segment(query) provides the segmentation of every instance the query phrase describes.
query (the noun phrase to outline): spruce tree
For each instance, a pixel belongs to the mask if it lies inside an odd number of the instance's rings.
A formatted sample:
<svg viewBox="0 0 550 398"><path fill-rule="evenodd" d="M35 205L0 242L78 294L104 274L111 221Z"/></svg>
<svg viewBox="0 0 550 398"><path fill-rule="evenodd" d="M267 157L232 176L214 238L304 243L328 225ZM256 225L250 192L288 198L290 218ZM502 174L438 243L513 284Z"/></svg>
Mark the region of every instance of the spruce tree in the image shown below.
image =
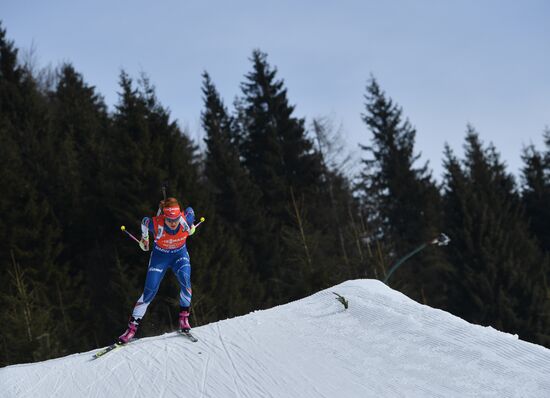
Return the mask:
<svg viewBox="0 0 550 398"><path fill-rule="evenodd" d="M256 50L252 55L253 70L246 77L246 81L241 85L243 96L241 103L240 122L243 136L241 148L244 162L256 184L261 188L263 195L263 202L273 217L283 222L291 218L288 208L291 186L298 196L304 195L312 197L319 183L322 170L319 154L314 151L312 141L307 136L303 120L293 116L294 107L288 103L287 92L283 82L276 78L277 70L268 64L266 54Z"/></svg>
<svg viewBox="0 0 550 398"><path fill-rule="evenodd" d="M359 207L359 202L353 194L352 181L353 176L348 174L350 163L352 159L350 155L346 155L345 147L340 130L335 130L331 121L327 118L315 118L312 123L311 129L314 135L317 150L320 155L323 167L321 191L325 202L324 221L330 228L327 232L330 239L330 249L323 254L325 258L332 258L336 266L333 266L331 274L335 278L328 282L338 283L343 280L368 276L366 263L357 249L357 239L356 232L361 228L358 221L360 216Z"/></svg>
<svg viewBox="0 0 550 398"><path fill-rule="evenodd" d="M262 194L261 203L267 214L267 227L266 232L271 241L272 254L268 259L270 263L261 277L272 281L269 288L270 294L280 300L290 297L284 269L292 266L285 261L288 253L281 239L283 228L293 228L297 237L300 233L294 214L292 194L297 201L307 203L309 208L303 213L311 223L323 224L323 203L318 191L321 184L322 164L319 154L314 150L312 141L307 135L303 120L293 116L294 107L289 104L283 81L276 79L277 71L268 64L266 54L256 49L251 56L253 70L246 75L246 81L241 84L243 96L237 101L239 144L241 157L254 183L259 187Z"/></svg>
<svg viewBox="0 0 550 398"><path fill-rule="evenodd" d="M544 260L529 232L513 177L507 173L494 146L484 147L473 127L468 127L465 148L465 160L461 162L447 149L445 166L447 171L445 178L445 209L447 229L453 241L448 250L449 260L455 269L450 289L450 308L452 312L471 322L487 325L512 333L518 333L521 338L538 343L548 343L547 334L548 321L544 314L548 314L548 304L545 297L546 289L543 272Z"/></svg>
<svg viewBox="0 0 550 398"><path fill-rule="evenodd" d="M270 243L265 234L265 215L259 204L261 193L240 162L234 119L229 114L208 74L203 73L203 92L205 109L202 113L202 124L206 134L205 175L214 206L213 210L218 217L214 221L222 226L214 229L231 235L220 242L236 245L234 249L228 249L236 258L226 257L224 261L226 267L234 261L232 278L239 277L247 286L258 306L263 300L263 290L258 281L259 276L265 274L265 267L269 265ZM226 283L232 283L230 278Z"/></svg>
<svg viewBox="0 0 550 398"><path fill-rule="evenodd" d="M416 247L435 238L439 232L440 220L440 194L426 165L416 166L420 156L415 153L414 147L416 131L407 120L403 120L402 109L391 100L381 89L374 77L368 84L365 99L366 111L363 115L363 120L372 135L370 145L361 147L367 156L363 161L364 169L361 174L358 188L362 194L363 211L372 229L370 239L381 243L387 253L389 264L393 263ZM419 300L442 306L445 301L445 284L446 266L438 252L428 248L422 254L412 258L392 277L391 284Z"/></svg>
<svg viewBox="0 0 550 398"><path fill-rule="evenodd" d="M550 130L546 130L544 134L544 140L546 147L544 152L538 151L534 146L530 146L525 149L522 156L524 164L522 176L522 197L525 207L531 230L539 243L540 247L545 253L550 254L550 231L548 227L550 223L550 209L548 205L550 202Z"/></svg>
<svg viewBox="0 0 550 398"><path fill-rule="evenodd" d="M0 314L0 321L3 325L0 337L0 345L1 349L0 362L1 366L17 363L44 360L50 358L54 355L60 353L60 340L50 334L55 328L55 322L48 306L44 307L44 298L46 294L46 286L25 273L12 251L9 255L12 264L6 271L6 283L0 294L0 302L2 302L2 310Z"/></svg>
<svg viewBox="0 0 550 398"><path fill-rule="evenodd" d="M261 233L264 215L259 206L261 194L258 188L251 180L247 170L243 168L239 156L234 119L230 116L209 76L204 74L203 90L205 109L202 114L202 124L206 134L205 175L208 181L208 187L214 198L215 210L234 231L235 235L242 241L249 235Z"/></svg>
<svg viewBox="0 0 550 398"><path fill-rule="evenodd" d="M1 30L0 35L1 72L0 77L0 130L9 151L7 158L13 160L12 176L0 171L0 181L8 183L15 177L17 178L1 206L5 206L6 221L5 236L0 236L6 253L12 253L13 264L17 264L18 271L10 274L25 275L25 282L31 289L37 302L41 305L40 311L48 313L51 321L42 332L31 336L48 336L49 352L39 357L54 356L65 353L77 343L69 333L72 325L70 309L82 303L83 299L77 275L69 275L69 263L60 255L63 249L62 220L56 215L49 187L57 175L52 160L55 149L56 132L49 124L48 97L38 89L35 78L25 69L17 64L17 52L13 45L5 39L5 31ZM9 263L10 257L4 256L2 269L11 269Z"/></svg>
<svg viewBox="0 0 550 398"><path fill-rule="evenodd" d="M345 158L343 148L339 143L338 132L334 132L331 125L327 119L315 119L312 123L311 131L316 152L319 157L321 174L316 189L316 199L304 195L298 196L292 186L289 205L292 222L282 227L282 237L285 249L285 261L282 265L281 280L285 283L290 299L295 299L352 278L364 276L360 269L362 265L358 257L349 255L355 252L353 232L354 217L357 207L351 191L349 182L344 174L345 166L339 158Z"/></svg>
<svg viewBox="0 0 550 398"><path fill-rule="evenodd" d="M103 261L99 260L103 255L102 250L105 237L105 221L108 217L103 204L104 197L100 187L105 178L104 160L107 147L107 135L109 124L106 106L101 96L95 92L95 88L86 84L82 76L69 64L64 64L58 69L55 91L50 93L50 128L53 132L52 137L53 149L49 162L52 171L48 186L48 195L53 201L54 212L63 225L62 236L64 245L60 258L70 264L68 272L73 282L78 284L78 289L84 297L80 300L71 299L63 300L75 324L65 330L73 330L73 335L80 335L79 328L86 328L87 323L98 323L103 317L102 308L98 311L90 311L92 302L95 308L104 294L96 296L97 286L101 286L106 276L101 271ZM96 339L91 338L88 342L80 341L80 345L88 349ZM71 285L68 281L65 286Z"/></svg>

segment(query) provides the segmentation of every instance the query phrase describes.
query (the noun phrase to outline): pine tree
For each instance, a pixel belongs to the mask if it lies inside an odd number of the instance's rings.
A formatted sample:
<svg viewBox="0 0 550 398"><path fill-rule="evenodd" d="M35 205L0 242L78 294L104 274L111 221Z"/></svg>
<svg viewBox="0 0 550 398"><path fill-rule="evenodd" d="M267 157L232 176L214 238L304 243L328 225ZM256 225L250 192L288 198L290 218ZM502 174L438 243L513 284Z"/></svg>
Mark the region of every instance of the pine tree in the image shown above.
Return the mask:
<svg viewBox="0 0 550 398"><path fill-rule="evenodd" d="M229 267L244 280L253 280L265 273L265 267L270 265L265 259L269 258L270 252L270 242L265 235L265 215L259 204L261 193L241 164L239 157L237 138L234 119L230 116L208 74L204 72L203 79L203 90L205 109L202 113L202 122L206 135L205 173L208 189L213 198L214 212L219 216L216 223L222 224L221 229L232 235L230 242L241 247L232 250L236 258L226 258L225 262L237 261L235 267ZM257 303L264 301L261 285L248 281L249 288ZM249 264L243 269L242 264Z"/></svg>
<svg viewBox="0 0 550 398"><path fill-rule="evenodd" d="M192 311L195 318L195 324L203 324L234 316L241 315L258 308L263 299L261 287L257 276L251 272L242 248L243 242L238 240L231 227L226 226L223 220L217 217L215 213L208 218L208 223L202 231L198 231L196 238L204 243L209 248L201 251L199 263L193 272L193 294Z"/></svg>
<svg viewBox="0 0 550 398"><path fill-rule="evenodd" d="M330 245L330 250L323 254L324 258L333 257L334 266L331 273L334 277L333 284L338 283L344 280L367 276L366 267L361 251L357 252L357 238L356 233L360 228L358 221L360 216L359 207L359 201L354 197L351 180L352 176L348 175L349 164L352 160L351 156L347 155L340 131L334 129L331 121L327 118L315 118L312 123L312 130L314 134L317 150L320 155L323 167L322 182L321 188L323 192L321 196L326 199L324 216L325 224L330 226L327 236L331 238Z"/></svg>
<svg viewBox="0 0 550 398"><path fill-rule="evenodd" d="M160 188L164 181L168 181L171 194L191 204L195 197L200 198L200 194L196 151L196 147L191 141L179 128L176 122L170 120L170 114L157 100L154 89L146 78L141 78L140 87L135 88L132 79L123 72L120 78L121 93L119 103L116 107L110 145L111 150L108 167L112 170L109 178L115 186L105 187L109 191L116 191L122 194L113 205L111 211L124 220L130 219L137 214L143 214L150 211L151 203L158 203ZM133 204L129 208L128 203Z"/></svg>
<svg viewBox="0 0 550 398"><path fill-rule="evenodd" d="M60 352L58 345L60 341L48 333L55 329L54 320L50 317L49 308L43 305L46 287L38 282L31 282L25 272L17 261L12 250L10 254L12 263L6 274L6 284L0 294L3 309L0 313L0 320L3 326L0 341L1 352L0 359L0 365L7 365L15 363L44 360L49 358L54 354Z"/></svg>
<svg viewBox="0 0 550 398"><path fill-rule="evenodd" d="M548 310L548 304L545 300L546 289L543 272L543 258L535 243L530 237L513 177L507 173L494 147L484 148L477 133L469 126L466 138L464 162L460 163L448 148L446 154L445 201L446 227L453 241L448 250L449 260L454 268L454 275L450 289L450 308L452 312L471 322L493 326L501 330L519 334L521 338L538 343L548 342L546 334L548 325L544 315Z"/></svg>
<svg viewBox="0 0 550 398"><path fill-rule="evenodd" d="M246 75L247 81L241 84L243 95L239 121L242 128L243 138L241 148L244 162L256 184L262 189L264 205L273 217L284 222L291 217L288 207L290 196L290 186L299 198L302 194L312 197L319 183L322 170L320 157L313 149L313 142L307 137L303 119L293 118L294 107L288 104L287 93L282 81L276 79L277 70L271 68L267 61L267 55L257 50L252 55L253 71Z"/></svg>
<svg viewBox="0 0 550 398"><path fill-rule="evenodd" d="M252 55L253 71L246 75L246 80L241 86L243 96L236 102L238 115L237 120L240 152L244 165L249 172L253 182L260 188L262 194L261 203L266 212L267 235L271 241L271 254L269 267L264 267L263 280L268 279L272 281L268 289L270 295L281 300L285 297L290 297L287 289L288 281L284 281L285 268L291 268L285 259L288 253L281 239L282 228L293 228L299 233L295 220L291 193L297 201L307 203L309 207L305 213L310 223L323 224L323 203L318 191L321 184L322 164L319 154L314 150L312 141L307 135L304 125L304 120L293 117L294 107L289 104L283 82L276 78L277 70L270 67L266 54L256 50Z"/></svg>
<svg viewBox="0 0 550 398"><path fill-rule="evenodd" d="M9 275L25 275L25 280L41 306L38 311L49 314L51 320L46 329L41 330L40 336L48 336L49 356L64 354L73 341L66 339L69 320L69 303L80 304L78 280L68 275L68 263L59 257L63 247L60 220L56 215L47 188L55 171L51 166L51 155L55 149L53 145L55 133L49 126L48 98L38 89L35 78L29 72L17 64L17 51L12 44L5 39L5 31L1 29L0 38L1 70L0 79L0 129L9 152L6 158L13 161L13 169L0 172L0 181L13 184L0 205L4 207L6 227L0 237L6 253L13 253L13 262L18 269ZM9 256L4 256L2 263L3 275L7 275L6 269L10 269ZM32 360L36 358L34 354L25 360ZM38 319L42 315L33 313ZM46 358L44 352L39 358ZM8 323L6 334L10 332Z"/></svg>
<svg viewBox="0 0 550 398"><path fill-rule="evenodd" d="M414 153L414 146L416 131L407 120L403 120L402 111L381 89L376 80L372 78L367 86L366 109L363 119L372 135L371 145L361 147L368 156L363 160L364 167L358 187L362 193L363 213L368 215L367 219L372 230L370 239L381 242L392 263L419 245L432 239L439 233L440 215L440 198L438 189L426 165L419 167L414 166L421 156ZM444 286L446 267L444 262L435 251L429 249L420 256L411 258L392 278L392 284L417 299L443 306L445 301Z"/></svg>
<svg viewBox="0 0 550 398"><path fill-rule="evenodd" d="M353 237L354 217L357 207L351 191L349 182L343 172L345 166L338 157L343 157L343 147L338 145L339 140L338 133L333 131L330 122L325 119L315 119L312 123L312 130L321 165L321 176L317 187L316 200L296 195L292 186L290 192L290 210L292 222L283 226L282 237L285 250L285 261L281 268L282 280L285 284L290 299L295 299L352 278L365 276L361 269L363 265L359 256L350 256L355 253L355 242Z"/></svg>
<svg viewBox="0 0 550 398"><path fill-rule="evenodd" d="M74 336L86 336L74 342L72 349L91 348L93 339L88 339L89 333L80 333L87 328L87 323L96 323L105 315L100 311L90 311L90 296L96 305L95 296L97 278L102 248L107 216L102 203L104 199L100 181L104 181L104 158L107 148L106 141L109 124L106 106L101 96L96 93L94 88L86 84L82 76L69 64L63 64L58 71L55 88L49 95L50 109L51 151L48 155L48 166L51 170L48 182L44 188L52 202L53 210L63 227L62 232L63 249L59 260L69 264L59 277L58 285L65 287L59 290L59 301L64 317L71 320L62 322L67 343ZM81 298L71 296L66 297L70 286Z"/></svg>
<svg viewBox="0 0 550 398"><path fill-rule="evenodd" d="M332 247L329 242L331 237L325 236L308 221L308 208L303 200L297 199L291 187L291 210L293 214L293 222L283 226L281 235L285 250L284 263L280 266L279 277L284 289L286 299L297 299L318 290L329 286L330 276L334 276L335 272L330 272L339 269L331 262L335 255L322 255L331 251L322 249Z"/></svg>
<svg viewBox="0 0 550 398"><path fill-rule="evenodd" d="M202 114L202 123L206 134L205 175L208 181L208 187L214 197L215 210L232 229L239 240L244 240L246 236L260 233L262 226L264 215L259 207L261 193L251 180L247 170L242 167L239 156L234 121L223 104L209 76L205 72L204 76L203 90L205 109ZM253 235L248 237L254 239Z"/></svg>
<svg viewBox="0 0 550 398"><path fill-rule="evenodd" d="M529 219L531 230L538 241L541 248L545 253L550 254L550 232L548 228L550 221L550 210L548 205L550 202L550 130L546 130L544 134L544 138L546 149L543 154L532 146L525 149L522 156L524 163L522 178L523 178L522 197L526 210L526 214Z"/></svg>

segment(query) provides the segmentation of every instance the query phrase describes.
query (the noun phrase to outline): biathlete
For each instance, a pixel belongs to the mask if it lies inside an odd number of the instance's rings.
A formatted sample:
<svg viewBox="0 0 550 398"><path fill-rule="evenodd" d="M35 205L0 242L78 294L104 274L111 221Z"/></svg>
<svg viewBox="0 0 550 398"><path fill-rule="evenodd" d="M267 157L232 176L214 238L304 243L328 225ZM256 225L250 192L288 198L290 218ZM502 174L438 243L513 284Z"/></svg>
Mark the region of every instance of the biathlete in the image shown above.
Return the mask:
<svg viewBox="0 0 550 398"><path fill-rule="evenodd" d="M186 332L191 329L189 322L190 308L192 295L191 282L191 268L189 255L186 246L186 238L195 233L195 216L192 207L185 208L185 212L181 212L178 201L174 198L168 198L160 203L159 211L156 217L144 217L141 224L142 237L139 243L141 250L149 251L149 232L154 236L154 241L149 262L143 293L136 303L129 321L128 328L119 338L119 342L124 344L134 337L140 322L158 290L160 284L167 270L171 268L176 276L180 286L179 298L181 309L179 316L179 329Z"/></svg>

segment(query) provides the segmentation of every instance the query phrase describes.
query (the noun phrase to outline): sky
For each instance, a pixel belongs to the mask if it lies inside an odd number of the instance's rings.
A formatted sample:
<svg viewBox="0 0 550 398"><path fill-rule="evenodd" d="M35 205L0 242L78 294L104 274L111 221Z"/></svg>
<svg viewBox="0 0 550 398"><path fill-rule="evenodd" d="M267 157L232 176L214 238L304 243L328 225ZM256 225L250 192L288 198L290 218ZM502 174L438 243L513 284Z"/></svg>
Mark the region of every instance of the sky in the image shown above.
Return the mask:
<svg viewBox="0 0 550 398"><path fill-rule="evenodd" d="M550 2L543 0L464 0L457 2L438 0L351 0L347 1L303 0L256 1L252 0L214 1L165 0L160 2L137 0L104 1L30 0L1 0L1 20L7 35L24 54L32 53L37 66L44 67L70 62L105 99L111 110L117 101L119 73L124 70L136 79L144 72L154 85L160 101L199 144L204 136L199 122L203 104L201 88L203 71L208 72L229 109L251 67L250 56L256 48L268 54L268 62L278 70L278 78L284 80L290 103L296 106L294 116L305 118L308 126L315 117L327 117L341 133L347 149L358 161L363 155L357 144L368 145L371 137L363 121L365 86L373 75L388 96L402 108L404 115L416 129L416 150L421 154L420 163L428 161L436 179L441 179L443 153L445 142L461 157L467 124L474 126L486 144L493 143L513 174L518 175L522 166L521 153L523 147L532 144L542 150L542 134L550 123Z"/></svg>

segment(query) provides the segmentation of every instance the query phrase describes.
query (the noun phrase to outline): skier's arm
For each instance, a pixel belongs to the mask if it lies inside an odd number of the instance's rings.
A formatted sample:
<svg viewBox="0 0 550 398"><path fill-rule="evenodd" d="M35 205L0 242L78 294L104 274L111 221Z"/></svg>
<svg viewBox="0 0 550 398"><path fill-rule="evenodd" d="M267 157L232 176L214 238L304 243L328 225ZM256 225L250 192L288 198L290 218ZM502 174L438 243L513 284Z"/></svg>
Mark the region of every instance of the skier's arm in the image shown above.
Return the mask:
<svg viewBox="0 0 550 398"><path fill-rule="evenodd" d="M142 233L142 237L148 237L148 234L149 232L154 233L153 227L153 223L151 218L149 217L144 217L142 220L141 227Z"/></svg>
<svg viewBox="0 0 550 398"><path fill-rule="evenodd" d="M153 223L150 217L144 217L141 224L142 237L139 243L140 247L143 251L148 251L149 249L149 231L153 232Z"/></svg>
<svg viewBox="0 0 550 398"><path fill-rule="evenodd" d="M189 208L186 208L183 216L181 217L180 222L184 229L184 230L189 232L189 235L193 235L195 231L194 220L195 220L195 216L194 211L192 207L187 207Z"/></svg>

